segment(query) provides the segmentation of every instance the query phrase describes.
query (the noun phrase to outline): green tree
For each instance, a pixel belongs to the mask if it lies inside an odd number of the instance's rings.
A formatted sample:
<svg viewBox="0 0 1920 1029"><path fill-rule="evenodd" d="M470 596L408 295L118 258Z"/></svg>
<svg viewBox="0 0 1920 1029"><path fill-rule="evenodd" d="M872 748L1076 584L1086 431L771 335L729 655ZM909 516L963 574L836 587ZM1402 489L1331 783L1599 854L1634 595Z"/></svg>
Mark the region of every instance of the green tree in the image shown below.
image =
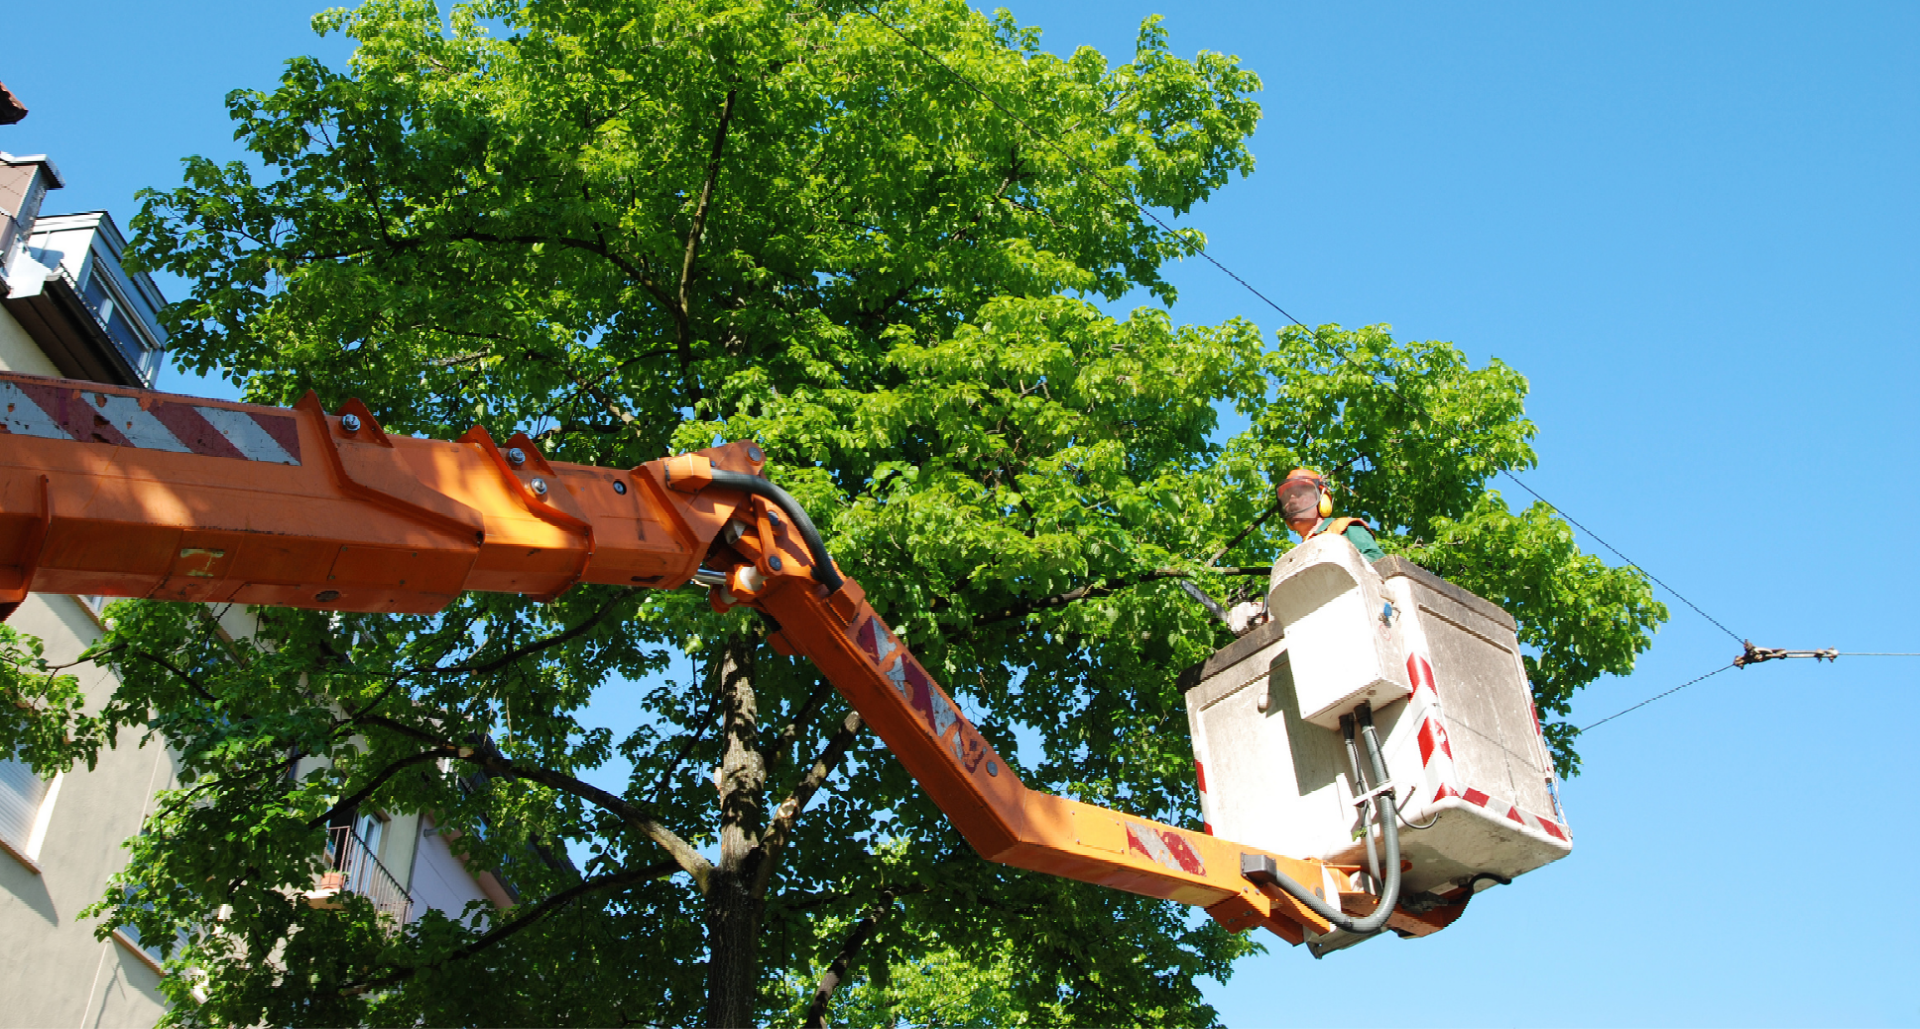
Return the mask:
<svg viewBox="0 0 1920 1029"><path fill-rule="evenodd" d="M1258 79L1218 53L1176 58L1156 18L1144 23L1130 64L1041 52L1036 31L951 0L803 5L745 0L497 0L440 11L413 0L375 0L315 20L359 42L346 71L295 59L275 91L232 93L229 106L254 165L188 160L184 187L150 194L137 223L139 256L196 284L168 313L176 360L243 378L252 400L362 397L393 431L531 430L560 459L626 466L725 437L760 439L776 479L814 513L838 559L1029 783L1169 821L1198 824L1177 673L1230 638L1176 587L1186 577L1219 596L1288 545L1270 524L1207 563L1268 505L1272 482L1297 463L1336 469L1385 542L1516 611L1545 712L1600 673L1625 671L1663 614L1638 576L1583 557L1548 511L1510 512L1487 485L1498 470L1532 465L1524 379L1500 363L1473 370L1450 344L1395 342L1383 329L1286 331L1270 346L1249 322L1181 327L1160 307L1113 318L1089 301L1143 289L1165 306L1176 298L1159 270L1202 240L1154 226L1126 199L1178 214L1250 167ZM752 614L714 615L699 592L590 588L549 603L470 595L434 618L264 612L254 638L231 640L203 607L120 603L100 654L123 678L104 711L12 708L8 732L72 737L43 767L142 724L181 752L181 788L163 799L102 911L151 939L179 939L171 1021L193 1023L741 1024L812 1016L859 1022L1212 1023L1196 984L1254 946L1173 905L982 863L811 668L773 654ZM472 864L513 884L521 904L479 926L431 913L397 932L359 897L333 912L301 904L331 820L364 807L430 812ZM645 720L618 736L580 720L596 691L644 691ZM635 769L622 792L597 790L582 777L617 754ZM687 682L663 673L676 650L693 659ZM1250 428L1217 443L1223 410Z"/></svg>

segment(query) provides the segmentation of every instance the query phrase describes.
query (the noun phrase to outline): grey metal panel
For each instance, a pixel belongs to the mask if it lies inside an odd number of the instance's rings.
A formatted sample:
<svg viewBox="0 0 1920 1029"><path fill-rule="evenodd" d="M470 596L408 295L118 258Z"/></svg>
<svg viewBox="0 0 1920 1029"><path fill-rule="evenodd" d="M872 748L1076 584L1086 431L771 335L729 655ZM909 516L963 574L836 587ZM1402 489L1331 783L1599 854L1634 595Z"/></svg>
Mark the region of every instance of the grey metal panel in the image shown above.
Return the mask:
<svg viewBox="0 0 1920 1029"><path fill-rule="evenodd" d="M1286 627L1294 668L1299 677L1297 692L1304 720L1328 729L1336 728L1340 716L1363 700L1380 707L1411 693L1403 662L1404 646L1384 613L1383 580L1345 537L1324 535L1302 542L1272 567L1267 608L1274 621Z"/></svg>
<svg viewBox="0 0 1920 1029"><path fill-rule="evenodd" d="M1184 670L1176 680L1183 694L1207 679L1280 641L1284 637L1283 628L1278 622L1267 622L1252 629L1244 636L1218 651L1208 659Z"/></svg>
<svg viewBox="0 0 1920 1029"><path fill-rule="evenodd" d="M1523 675L1518 643L1510 619L1494 620L1484 615L1490 604L1447 582L1445 591L1432 587L1439 580L1423 570L1416 576L1397 569L1395 577L1409 577L1430 651L1436 684L1450 732L1453 755L1464 782L1504 796L1528 811L1550 813L1555 810L1548 782L1552 772L1537 741L1530 688Z"/></svg>
<svg viewBox="0 0 1920 1029"><path fill-rule="evenodd" d="M1211 785L1207 804L1209 825L1218 836L1286 854L1313 856L1323 853L1329 840L1342 841L1352 829L1351 792L1345 773L1345 750L1339 734L1301 720L1288 655L1277 643L1216 673L1187 695L1190 722Z"/></svg>
<svg viewBox="0 0 1920 1029"><path fill-rule="evenodd" d="M1494 604L1438 576L1426 569L1398 556L1389 556L1373 563L1374 569L1385 579L1406 577L1427 589L1470 609L1503 627L1510 633L1516 628L1516 622L1508 612Z"/></svg>

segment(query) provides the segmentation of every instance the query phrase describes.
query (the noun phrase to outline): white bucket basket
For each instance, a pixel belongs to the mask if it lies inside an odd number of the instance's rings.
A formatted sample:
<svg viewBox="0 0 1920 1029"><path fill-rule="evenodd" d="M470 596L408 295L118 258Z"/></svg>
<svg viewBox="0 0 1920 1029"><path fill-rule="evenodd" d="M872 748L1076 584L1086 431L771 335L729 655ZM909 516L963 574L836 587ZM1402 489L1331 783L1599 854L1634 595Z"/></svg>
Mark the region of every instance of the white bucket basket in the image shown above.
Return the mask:
<svg viewBox="0 0 1920 1029"><path fill-rule="evenodd" d="M1552 764L1537 722L1511 617L1498 607L1404 560L1390 557L1370 566L1343 537L1315 538L1292 551L1274 568L1269 608L1275 617L1182 675L1207 832L1281 854L1345 865L1364 864L1365 850L1352 773L1337 719L1363 700L1370 702L1400 814L1405 893L1456 894L1484 872L1507 880L1567 855L1571 836L1559 813Z"/></svg>

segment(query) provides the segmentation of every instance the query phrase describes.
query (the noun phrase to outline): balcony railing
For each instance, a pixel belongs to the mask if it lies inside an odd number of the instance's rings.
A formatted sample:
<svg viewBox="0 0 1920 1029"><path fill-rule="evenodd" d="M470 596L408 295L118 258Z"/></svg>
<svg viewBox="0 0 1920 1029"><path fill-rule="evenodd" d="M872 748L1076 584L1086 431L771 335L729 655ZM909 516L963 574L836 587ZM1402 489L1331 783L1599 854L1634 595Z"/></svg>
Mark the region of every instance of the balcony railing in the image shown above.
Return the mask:
<svg viewBox="0 0 1920 1029"><path fill-rule="evenodd" d="M331 870L321 874L315 889L306 895L313 907L334 908L341 906L338 898L343 893L353 893L366 897L380 913L390 915L399 925L407 924L413 899L372 852L363 839L349 826L335 826L328 831L326 858Z"/></svg>

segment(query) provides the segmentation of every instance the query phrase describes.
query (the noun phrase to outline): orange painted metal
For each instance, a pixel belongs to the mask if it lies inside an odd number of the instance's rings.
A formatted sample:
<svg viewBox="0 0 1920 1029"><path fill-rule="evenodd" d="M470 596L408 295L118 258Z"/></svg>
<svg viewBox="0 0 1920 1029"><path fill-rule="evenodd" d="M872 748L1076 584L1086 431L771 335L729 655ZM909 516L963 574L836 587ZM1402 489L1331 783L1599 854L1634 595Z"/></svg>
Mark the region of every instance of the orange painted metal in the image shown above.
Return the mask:
<svg viewBox="0 0 1920 1029"><path fill-rule="evenodd" d="M815 661L978 852L996 862L1202 907L1234 932L1262 925L1293 944L1328 924L1280 891L1255 887L1240 876L1242 857L1264 851L1028 788L873 609L856 582L829 593L813 574L814 559L787 519L772 518L766 500L712 485L712 468L759 475L762 454L747 441L620 470L547 461L523 434L500 447L478 426L454 442L389 435L357 400L329 415L311 394L291 411L20 375L0 374L0 429L0 604L33 591L374 612L432 613L468 589L551 598L580 582L678 589L705 563L728 578L711 596L717 609L746 604L775 618L774 647ZM1346 870L1270 854L1283 875L1337 895L1356 892ZM716 546L730 520L744 529Z"/></svg>

